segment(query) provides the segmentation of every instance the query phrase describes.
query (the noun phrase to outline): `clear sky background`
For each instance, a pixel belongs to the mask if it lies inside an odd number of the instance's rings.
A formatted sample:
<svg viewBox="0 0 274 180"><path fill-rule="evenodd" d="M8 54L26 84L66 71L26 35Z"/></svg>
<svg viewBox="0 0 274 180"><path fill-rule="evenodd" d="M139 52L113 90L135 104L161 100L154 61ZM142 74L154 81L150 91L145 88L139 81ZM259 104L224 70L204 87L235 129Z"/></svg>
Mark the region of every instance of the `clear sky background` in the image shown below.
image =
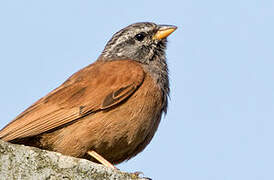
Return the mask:
<svg viewBox="0 0 274 180"><path fill-rule="evenodd" d="M114 32L132 23L142 21L151 21L162 24L172 24L178 26L177 31L170 36L167 52L167 58L170 70L171 90L171 98L167 116L163 118L160 126L152 142L143 152L132 159L118 166L122 171L142 171L147 176L157 180L177 179L188 180L265 180L274 179L274 80L274 0L232 0L228 1L208 0L148 1L144 0L134 1L95 1L87 0L71 1L67 0L59 1L28 1L6 1L2 0L0 4L0 112L1 116L0 127L2 127L34 102L58 86L72 74L81 68L95 61Z"/></svg>

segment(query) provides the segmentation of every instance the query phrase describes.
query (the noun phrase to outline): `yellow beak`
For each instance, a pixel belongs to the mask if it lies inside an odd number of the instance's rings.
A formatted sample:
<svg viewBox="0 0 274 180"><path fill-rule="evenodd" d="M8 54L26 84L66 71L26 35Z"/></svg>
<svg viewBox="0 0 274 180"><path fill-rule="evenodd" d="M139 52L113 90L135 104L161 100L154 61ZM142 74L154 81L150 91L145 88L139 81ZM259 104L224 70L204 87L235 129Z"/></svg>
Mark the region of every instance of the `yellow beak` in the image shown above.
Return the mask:
<svg viewBox="0 0 274 180"><path fill-rule="evenodd" d="M177 27L172 25L159 25L159 29L158 30L153 37L153 39L161 40L162 39L167 37L168 36L177 29Z"/></svg>

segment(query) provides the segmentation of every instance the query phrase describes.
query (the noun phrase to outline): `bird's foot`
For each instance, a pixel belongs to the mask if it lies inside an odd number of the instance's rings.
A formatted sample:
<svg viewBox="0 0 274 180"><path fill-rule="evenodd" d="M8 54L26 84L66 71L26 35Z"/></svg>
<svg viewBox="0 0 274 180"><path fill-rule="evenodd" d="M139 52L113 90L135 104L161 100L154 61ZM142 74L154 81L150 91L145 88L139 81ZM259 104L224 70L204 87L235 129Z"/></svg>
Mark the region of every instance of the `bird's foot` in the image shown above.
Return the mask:
<svg viewBox="0 0 274 180"><path fill-rule="evenodd" d="M135 178L141 180L152 180L152 179L147 177L143 177L144 175L144 173L140 171L135 171L137 172L130 173L132 178Z"/></svg>

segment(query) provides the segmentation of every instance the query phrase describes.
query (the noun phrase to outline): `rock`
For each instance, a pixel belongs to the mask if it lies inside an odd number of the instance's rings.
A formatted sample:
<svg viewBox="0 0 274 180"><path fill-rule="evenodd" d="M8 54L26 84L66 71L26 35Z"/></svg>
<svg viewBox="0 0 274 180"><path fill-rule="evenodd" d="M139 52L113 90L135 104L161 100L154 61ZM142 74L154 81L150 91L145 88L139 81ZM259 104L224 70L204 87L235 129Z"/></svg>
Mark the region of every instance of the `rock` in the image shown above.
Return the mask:
<svg viewBox="0 0 274 180"><path fill-rule="evenodd" d="M109 180L126 180L141 179L129 173L122 172L118 170L114 170L92 162L84 159L81 159L63 155L59 153L43 150L37 148L20 145L11 144L0 140L0 180L20 179L49 180L57 180L61 179L68 180L102 180L100 179Z"/></svg>

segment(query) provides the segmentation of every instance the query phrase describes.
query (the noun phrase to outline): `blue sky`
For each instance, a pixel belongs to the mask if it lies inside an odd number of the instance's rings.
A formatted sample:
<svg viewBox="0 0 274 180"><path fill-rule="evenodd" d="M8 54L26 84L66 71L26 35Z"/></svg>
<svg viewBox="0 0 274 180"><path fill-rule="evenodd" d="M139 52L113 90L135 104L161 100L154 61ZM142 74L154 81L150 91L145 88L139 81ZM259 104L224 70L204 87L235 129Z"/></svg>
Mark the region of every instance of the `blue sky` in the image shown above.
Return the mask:
<svg viewBox="0 0 274 180"><path fill-rule="evenodd" d="M28 1L0 1L0 79L1 85L0 92L1 96L0 107L1 118L0 127L5 125L26 108L59 85L74 72L95 61L113 33L132 23L142 21L151 21L161 24L172 24L178 26L177 31L170 36L167 52L167 58L170 70L171 90L171 98L167 116L163 118L160 127L151 143L143 152L132 159L118 166L122 171L142 171L145 175L158 180L174 179L203 180L240 180L244 179L255 180L274 179L273 167L274 157L273 132L274 124L274 54L273 50L274 44L274 0L242 0L220 1L214 0L204 1L200 0L182 1L93 1L82 0L76 1Z"/></svg>

